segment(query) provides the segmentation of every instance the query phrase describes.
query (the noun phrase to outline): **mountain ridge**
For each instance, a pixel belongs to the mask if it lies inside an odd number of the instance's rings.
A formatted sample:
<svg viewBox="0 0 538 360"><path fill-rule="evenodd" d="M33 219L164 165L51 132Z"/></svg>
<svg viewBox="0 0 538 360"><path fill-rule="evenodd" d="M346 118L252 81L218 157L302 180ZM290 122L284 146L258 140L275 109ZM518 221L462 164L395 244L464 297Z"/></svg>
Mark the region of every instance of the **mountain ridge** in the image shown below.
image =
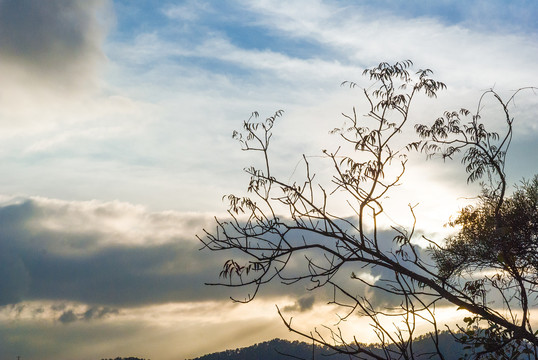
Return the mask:
<svg viewBox="0 0 538 360"><path fill-rule="evenodd" d="M333 350L327 347L309 344L305 342L284 340L276 338L271 340L259 343L246 347L217 352L186 360L275 360L294 359L309 360L313 359L336 360L350 360L349 355L337 353ZM447 332L440 333L440 349L444 352L446 360L455 360L465 355L462 345L457 343L451 334ZM413 347L415 351L417 359L429 359L435 350L433 343L429 337L423 336L413 342ZM365 348L379 355L383 355L383 351L378 344L372 344L368 345L364 344ZM364 356L365 360L371 357Z"/></svg>

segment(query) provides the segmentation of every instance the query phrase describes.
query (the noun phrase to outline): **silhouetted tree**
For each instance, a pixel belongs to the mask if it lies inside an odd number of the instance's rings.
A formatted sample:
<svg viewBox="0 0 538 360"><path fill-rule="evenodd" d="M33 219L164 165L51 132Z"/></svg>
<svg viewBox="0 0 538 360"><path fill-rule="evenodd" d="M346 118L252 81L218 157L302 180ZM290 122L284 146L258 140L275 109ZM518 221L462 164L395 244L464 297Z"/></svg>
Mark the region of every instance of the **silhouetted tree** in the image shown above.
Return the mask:
<svg viewBox="0 0 538 360"><path fill-rule="evenodd" d="M487 193L480 197L480 201L476 207L465 207L450 225L462 228L457 234L448 238L444 247L432 252L441 276L452 281L467 279L463 288L485 307L495 295L498 299L496 305L504 310L505 316L511 323L520 325L521 331L533 331L530 313L537 295L538 271L538 174L530 181L524 181L514 194L504 200L501 206ZM464 336L459 337L460 342L476 350L476 354L493 359L515 359L524 354L536 354L536 343L530 348L527 340L511 329L503 327L480 315L475 315L464 318L465 327L459 327Z"/></svg>
<svg viewBox="0 0 538 360"><path fill-rule="evenodd" d="M230 219L217 221L217 232L207 232L200 240L211 250L239 251L241 255L224 263L220 285L235 287L253 287L243 303L253 300L261 286L276 279L288 285L303 280L311 281L311 290L331 286L335 297L330 301L344 309L343 321L353 314L368 316L383 348L383 353L375 352L335 328L328 328L329 334L299 330L278 310L284 324L291 330L338 352L359 358L387 359L392 358L413 359L419 356L414 349L417 321L422 320L430 324L429 334L438 358L445 359L439 339L441 329L436 317L436 306L449 303L472 314L464 319L462 343L473 348L475 356L508 356L517 351L537 357L538 340L531 325L531 301L536 300L536 227L528 226L529 219L536 226L536 200L526 194L537 189L528 185L508 199L504 164L512 136L513 122L508 109L514 97L505 102L493 89L484 93L475 114L465 109L447 113L430 125L416 124L415 129L421 139L406 144L401 134L409 129L411 103L420 93L433 98L446 85L432 78L432 70L419 70L414 75L410 72L411 60L392 65L384 63L363 72L374 84L363 92L369 106L364 117L359 117L354 107L352 115L345 115L346 125L332 131L342 139L342 146L333 152L322 150L333 170L332 179L326 184L317 181L307 157L302 156L306 171L302 183L285 181L272 174L268 151L274 124L283 113L279 111L264 121L258 121L256 112L243 124L243 130L233 134L244 150L260 153L264 166L260 169L250 167L245 170L251 176L248 188L251 197L228 195ZM461 151L469 182L487 179L478 207L463 209L452 225L463 226L459 232L442 243L431 241L428 250L416 244L415 222L407 228L395 223L388 229L380 227L379 220L385 212L385 199L404 178L409 151L423 151L430 157L438 155L448 160ZM489 95L500 105L505 121L505 133L501 135L488 131L481 119L482 102ZM396 308L382 308L364 294L357 294L355 282L388 294L399 301ZM400 317L403 325L384 326L385 317ZM347 205L354 215L339 214L335 202ZM373 282L361 274L369 270L382 275ZM502 296L493 304L492 289ZM352 88L359 87L353 82L344 82ZM409 211L414 219L414 207L409 205ZM521 196L529 201L521 205ZM490 343L498 340L493 348Z"/></svg>

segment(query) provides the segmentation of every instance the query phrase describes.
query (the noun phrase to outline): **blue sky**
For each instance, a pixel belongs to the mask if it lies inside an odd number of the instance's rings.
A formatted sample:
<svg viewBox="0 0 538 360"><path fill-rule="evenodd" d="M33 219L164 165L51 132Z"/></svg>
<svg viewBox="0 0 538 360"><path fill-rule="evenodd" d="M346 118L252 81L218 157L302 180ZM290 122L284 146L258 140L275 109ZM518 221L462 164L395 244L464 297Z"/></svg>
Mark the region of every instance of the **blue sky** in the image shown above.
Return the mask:
<svg viewBox="0 0 538 360"><path fill-rule="evenodd" d="M242 307L229 303L227 290L207 287L202 283L214 280L226 255L201 252L194 235L213 227L213 216L225 214L224 194L244 192L248 179L241 169L257 161L232 141L231 134L255 110L265 117L282 108L286 113L276 127L271 154L276 173L286 179L300 175L295 167L305 153L322 177L328 167L319 156L323 148L336 149L338 142L328 131L343 124L341 114L361 105L360 92L339 86L346 79L370 86L361 71L383 61L414 60L416 69L428 67L449 87L436 100L418 99L413 115L416 122L430 122L448 109L474 108L482 92L492 87L505 97L521 86L538 86L538 4L534 1L225 1L74 1L0 0L0 168L0 354L0 358L47 359L95 359L130 355L155 359L179 359L290 335L276 316L275 303L285 307L307 327L333 321L334 309L324 303L324 293L306 293L304 287L284 288L276 284L269 286L258 300ZM410 201L419 202L418 225L423 233L441 240L447 219L479 192L478 186L467 186L460 163L425 162L417 157L409 168L400 191L389 200L391 217L408 221L399 215ZM538 149L537 95L524 91L511 110L516 119L514 139L507 167L510 184L535 175ZM491 127L502 129L495 102L485 102ZM207 332L214 338L207 345Z"/></svg>

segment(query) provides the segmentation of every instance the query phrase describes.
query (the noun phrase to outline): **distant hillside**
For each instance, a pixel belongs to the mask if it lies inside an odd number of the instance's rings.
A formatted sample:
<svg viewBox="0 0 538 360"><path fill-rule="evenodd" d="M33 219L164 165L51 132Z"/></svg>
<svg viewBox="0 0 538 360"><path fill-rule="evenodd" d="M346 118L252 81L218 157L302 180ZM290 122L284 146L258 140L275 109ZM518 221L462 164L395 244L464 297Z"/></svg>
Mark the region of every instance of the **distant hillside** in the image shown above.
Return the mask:
<svg viewBox="0 0 538 360"><path fill-rule="evenodd" d="M279 360L300 359L309 360L313 359L334 360L349 360L349 356L341 354L335 354L333 350L325 347L315 346L313 355L312 344L296 341L292 342L279 339L275 339L270 341L257 344L249 347L209 354L190 360ZM440 334L441 344L441 348L444 352L446 360L456 360L463 355L463 351L460 345L455 342L451 335L447 333ZM429 338L423 338L413 342L414 354L424 354L416 359L429 359L434 349L432 342ZM383 355L382 350L374 345L368 345L368 349L380 355Z"/></svg>
<svg viewBox="0 0 538 360"><path fill-rule="evenodd" d="M248 347L205 355L191 360L254 360L252 359L263 360L290 359L296 358L299 359L312 359L312 344L297 341L291 342L279 339L275 339L270 341L257 344ZM314 352L315 358L332 360L349 359L349 357L340 355L331 355L335 351L315 345Z"/></svg>

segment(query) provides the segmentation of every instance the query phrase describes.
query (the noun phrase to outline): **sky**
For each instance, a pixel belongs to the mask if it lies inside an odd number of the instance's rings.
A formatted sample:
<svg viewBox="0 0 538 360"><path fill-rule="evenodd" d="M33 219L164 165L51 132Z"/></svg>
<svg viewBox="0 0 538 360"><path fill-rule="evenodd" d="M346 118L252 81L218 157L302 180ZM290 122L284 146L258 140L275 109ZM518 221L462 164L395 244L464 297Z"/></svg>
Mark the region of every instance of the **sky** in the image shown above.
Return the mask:
<svg viewBox="0 0 538 360"><path fill-rule="evenodd" d="M360 109L360 90L339 86L348 79L367 89L371 84L360 74L379 63L412 59L416 70L429 67L449 87L434 100L418 98L412 113L415 122L430 122L447 110L475 107L482 92L492 88L507 99L516 88L538 85L538 3L530 0L456 1L350 1L322 0L272 1L212 1L0 0L0 315L0 359L100 359L125 355L166 360L190 358L214 351L240 347L277 337L293 339L277 316L276 304L305 329L336 321L335 309L325 303L323 293L309 293L303 284L293 287L270 283L254 302L244 305L230 302L231 290L203 285L216 280L227 254L201 251L196 235L215 228L214 216L226 217L223 195L244 193L249 179L241 169L257 161L230 137L255 110L264 118L283 108L285 112L275 127L271 159L279 176L293 178L304 153L322 174L327 168L320 150L338 148L338 138L327 133L344 122L341 114ZM460 162L444 162L415 159L392 200L391 218L406 222L400 206L418 202L418 228L428 236L443 238L443 224L480 191L477 185L468 185ZM510 185L537 173L538 123L535 118L538 96L529 90L519 94L510 110L515 118L514 139L506 164ZM484 109L492 128L502 130L502 119L494 102L485 102ZM365 341L374 340L368 331L356 335Z"/></svg>

